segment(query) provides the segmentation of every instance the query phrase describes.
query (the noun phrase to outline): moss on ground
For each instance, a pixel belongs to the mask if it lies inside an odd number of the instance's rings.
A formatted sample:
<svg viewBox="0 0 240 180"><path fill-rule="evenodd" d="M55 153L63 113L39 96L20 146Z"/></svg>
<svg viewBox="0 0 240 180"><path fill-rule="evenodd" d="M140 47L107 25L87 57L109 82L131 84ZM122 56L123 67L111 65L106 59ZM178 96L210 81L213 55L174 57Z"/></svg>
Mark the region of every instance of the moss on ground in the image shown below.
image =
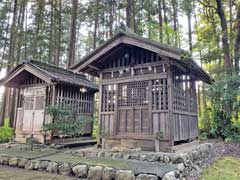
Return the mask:
<svg viewBox="0 0 240 180"><path fill-rule="evenodd" d="M0 166L0 179L9 180L73 180L77 178L74 178L63 176L51 174L41 172L37 171L29 171L22 169L12 168L8 167L4 167Z"/></svg>
<svg viewBox="0 0 240 180"><path fill-rule="evenodd" d="M212 165L204 171L202 176L201 179L202 180L239 180L240 178L240 158L228 157L223 157L218 160Z"/></svg>
<svg viewBox="0 0 240 180"><path fill-rule="evenodd" d="M77 163L75 164L82 163L86 164L85 163L89 165L94 165L109 166L121 168L126 168L128 165L126 161L121 160L117 160L109 158L108 159L104 158L92 157L94 158L88 157L84 157L74 156L69 154L63 153L58 153L53 155L51 155L43 158L39 158L41 159L55 161L62 162Z"/></svg>

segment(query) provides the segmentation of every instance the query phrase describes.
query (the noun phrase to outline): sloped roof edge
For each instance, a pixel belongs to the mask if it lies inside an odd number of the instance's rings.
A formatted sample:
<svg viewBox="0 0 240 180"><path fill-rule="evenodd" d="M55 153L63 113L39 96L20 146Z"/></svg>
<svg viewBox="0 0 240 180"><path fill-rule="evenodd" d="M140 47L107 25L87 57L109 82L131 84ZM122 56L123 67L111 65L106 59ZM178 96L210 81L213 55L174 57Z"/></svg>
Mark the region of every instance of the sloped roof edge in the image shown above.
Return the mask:
<svg viewBox="0 0 240 180"><path fill-rule="evenodd" d="M186 60L182 59L183 55L188 55L190 54L186 51L182 49L173 47L165 44L161 44L158 42L142 37L132 32L128 31L121 30L111 38L106 41L94 50L82 58L78 63L75 64L70 68L76 71L81 71L83 68L79 66L84 66L83 64L88 63L86 62L96 54L105 48L109 45L116 40L121 38L122 37L130 38L135 40L140 41L143 43L167 52L169 52L173 54L172 58L173 58L179 62L179 63L183 64L189 68L194 68L194 71L198 71L198 75L203 76L202 80L207 83L211 83L212 82L212 78L206 73L204 69L203 69L190 57ZM121 42L124 43L123 39Z"/></svg>
<svg viewBox="0 0 240 180"><path fill-rule="evenodd" d="M73 71L59 67L45 63L39 61L33 60L29 60L31 61L26 61L20 64L19 64L13 69L1 80L0 81L0 85L4 85L10 79L8 78L12 79L12 77L10 77L15 75L13 74L19 71L23 68L32 68L45 77L44 80L49 82L47 83L54 82L66 84L78 86L82 86L87 87L94 90L98 90L98 85L93 82L87 79L85 75L81 74L75 73ZM30 69L26 70L29 71L29 70Z"/></svg>

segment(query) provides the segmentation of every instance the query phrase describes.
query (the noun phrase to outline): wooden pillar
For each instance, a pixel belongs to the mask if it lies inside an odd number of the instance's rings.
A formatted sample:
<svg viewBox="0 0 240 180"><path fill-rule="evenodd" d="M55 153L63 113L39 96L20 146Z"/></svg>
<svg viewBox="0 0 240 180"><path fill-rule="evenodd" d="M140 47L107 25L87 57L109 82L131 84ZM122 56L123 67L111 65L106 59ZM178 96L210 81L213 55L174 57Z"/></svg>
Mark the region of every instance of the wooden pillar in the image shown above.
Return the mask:
<svg viewBox="0 0 240 180"><path fill-rule="evenodd" d="M168 95L168 113L169 121L168 125L169 133L169 145L171 148L174 144L174 131L173 114L173 84L172 71L171 64L168 65L168 69L167 73L168 73L167 79Z"/></svg>
<svg viewBox="0 0 240 180"><path fill-rule="evenodd" d="M149 114L148 119L149 117L150 128L150 132L149 130L150 134L153 134L153 125L152 110L152 80L149 80L148 84L149 90L149 96L148 109L149 113L148 111Z"/></svg>
<svg viewBox="0 0 240 180"><path fill-rule="evenodd" d="M14 113L13 125L14 133L14 139L16 135L16 133L15 135L16 127L16 123L18 114L17 113L18 111L17 110L19 101L20 93L20 88L16 88L16 92L17 96L15 97L16 99L15 100L16 104L15 102Z"/></svg>
<svg viewBox="0 0 240 180"><path fill-rule="evenodd" d="M113 127L113 135L116 135L117 134L118 122L119 121L118 114L118 106L119 92L118 84L116 82L115 86L116 84L116 92L115 90L116 101L114 111L114 117L113 121L114 120L113 125L114 129Z"/></svg>
<svg viewBox="0 0 240 180"><path fill-rule="evenodd" d="M52 100L51 105L54 106L55 105L56 93L56 86L54 83L52 86L52 98L51 96ZM50 142L52 143L53 141L53 132L51 132Z"/></svg>
<svg viewBox="0 0 240 180"><path fill-rule="evenodd" d="M101 141L101 136L100 138L101 133L101 129L102 131L101 126L102 128L101 123L101 118L102 104L102 85L103 87L102 82L102 73L100 73L100 77L99 90L99 111L98 115L99 113L98 120L98 135L99 133L97 140L97 144L100 145Z"/></svg>

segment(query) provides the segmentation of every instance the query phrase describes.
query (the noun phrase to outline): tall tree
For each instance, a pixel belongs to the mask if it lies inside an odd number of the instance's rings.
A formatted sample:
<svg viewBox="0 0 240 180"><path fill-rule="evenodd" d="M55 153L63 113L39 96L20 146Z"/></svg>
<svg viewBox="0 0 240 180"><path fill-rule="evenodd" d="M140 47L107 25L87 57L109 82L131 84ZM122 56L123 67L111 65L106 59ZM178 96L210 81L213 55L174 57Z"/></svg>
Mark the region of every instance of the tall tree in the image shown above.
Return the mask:
<svg viewBox="0 0 240 180"><path fill-rule="evenodd" d="M93 49L97 48L96 47L97 39L97 34L99 22L99 11L100 7L99 2L101 1L97 0L96 1L94 8L94 24L93 39Z"/></svg>
<svg viewBox="0 0 240 180"><path fill-rule="evenodd" d="M71 19L70 36L69 42L68 55L68 60L67 67L71 67L74 64L75 60L75 52L76 36L76 30L77 14L78 4L78 0L72 0L72 8Z"/></svg>
<svg viewBox="0 0 240 180"><path fill-rule="evenodd" d="M240 57L240 3L237 7L237 13L235 27L237 33L236 34L235 44L234 51L234 59L235 69L238 73L240 69L239 65L240 66L239 64L240 60L239 61Z"/></svg>
<svg viewBox="0 0 240 180"><path fill-rule="evenodd" d="M223 7L222 0L216 0L217 5L217 9L216 10L218 15L220 19L220 21L222 32L222 43L224 58L224 66L226 71L228 72L232 69L232 65L230 57L230 52L228 36L227 23L227 22Z"/></svg>
<svg viewBox="0 0 240 180"><path fill-rule="evenodd" d="M158 15L159 29L159 40L162 44L163 40L163 24L162 9L162 0L158 0Z"/></svg>
<svg viewBox="0 0 240 180"><path fill-rule="evenodd" d="M127 27L134 31L134 26L135 28L134 22L135 22L134 18L135 18L133 15L134 9L133 4L134 0L126 0L127 5L126 6L126 23Z"/></svg>
<svg viewBox="0 0 240 180"><path fill-rule="evenodd" d="M16 46L17 24L17 17L18 13L19 1L17 0L14 1L13 10L12 21L11 25L10 34L9 44L8 53L7 72L8 72L11 70L15 63L15 56L14 58ZM11 88L6 88L3 95L4 99L3 100L2 106L4 109L2 115L2 122L6 117L10 118L13 111L11 109L11 100L13 96L11 96Z"/></svg>

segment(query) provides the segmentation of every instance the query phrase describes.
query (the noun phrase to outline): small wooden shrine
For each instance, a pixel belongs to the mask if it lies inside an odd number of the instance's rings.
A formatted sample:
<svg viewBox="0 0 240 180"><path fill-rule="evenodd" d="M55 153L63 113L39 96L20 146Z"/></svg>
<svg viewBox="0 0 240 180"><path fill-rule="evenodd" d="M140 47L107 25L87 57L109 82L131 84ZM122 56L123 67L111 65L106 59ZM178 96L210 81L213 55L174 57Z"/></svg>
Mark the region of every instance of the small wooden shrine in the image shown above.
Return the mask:
<svg viewBox="0 0 240 180"><path fill-rule="evenodd" d="M175 48L155 42L139 36L134 33L126 31L121 31L85 57L71 68L78 72L85 72L100 78L100 98L99 125L101 137L104 139L103 147L110 148L116 146L124 146L132 148L140 147L144 150L159 151L170 150L173 146L182 142L190 142L198 137L198 119L196 89L196 81L203 81L207 83L211 83L211 79L207 73L201 68L190 58L186 58L187 52L181 49Z"/></svg>
<svg viewBox="0 0 240 180"><path fill-rule="evenodd" d="M81 117L91 119L93 118L94 104L94 94L98 89L97 85L86 78L85 75L77 73L58 67L41 62L32 60L23 63L14 68L11 72L7 74L5 78L1 81L1 85L12 88L16 88L17 92L15 112L14 119L15 141L24 142L28 137L32 137L38 140L39 142L44 143L44 137L42 129L43 124L51 122L51 117L47 114L45 109L50 105L55 105L59 106L65 104L69 107L74 108L77 110L76 114ZM84 134L91 136L92 132L92 122L88 122L85 126ZM55 137L54 133L52 137ZM51 137L47 137L48 140Z"/></svg>

